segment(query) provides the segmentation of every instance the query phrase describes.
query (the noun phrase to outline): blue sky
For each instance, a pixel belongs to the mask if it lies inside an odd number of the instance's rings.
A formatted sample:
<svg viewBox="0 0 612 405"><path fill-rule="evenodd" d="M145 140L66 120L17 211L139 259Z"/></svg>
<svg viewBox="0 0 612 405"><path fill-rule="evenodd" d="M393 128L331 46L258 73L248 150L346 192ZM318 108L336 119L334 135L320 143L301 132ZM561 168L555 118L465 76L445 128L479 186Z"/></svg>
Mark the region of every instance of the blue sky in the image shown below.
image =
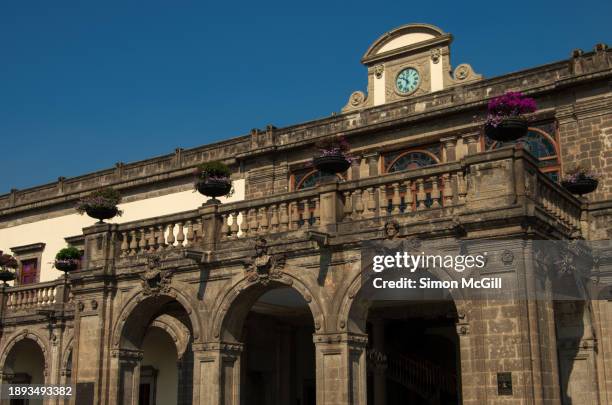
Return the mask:
<svg viewBox="0 0 612 405"><path fill-rule="evenodd" d="M366 72L359 60L369 45L382 33L409 22L429 22L454 35L451 64L470 63L476 71L490 77L568 58L573 48L591 50L596 42L612 43L612 1L602 1L420 2L353 1L349 2L252 2L248 5L233 2L139 1L112 2L12 1L0 2L0 136L3 151L0 193L54 181L59 176L70 177L113 166L118 161L128 162L169 153L176 147L186 148L241 135L270 123L280 127L327 116L342 108L352 90L365 90Z"/></svg>

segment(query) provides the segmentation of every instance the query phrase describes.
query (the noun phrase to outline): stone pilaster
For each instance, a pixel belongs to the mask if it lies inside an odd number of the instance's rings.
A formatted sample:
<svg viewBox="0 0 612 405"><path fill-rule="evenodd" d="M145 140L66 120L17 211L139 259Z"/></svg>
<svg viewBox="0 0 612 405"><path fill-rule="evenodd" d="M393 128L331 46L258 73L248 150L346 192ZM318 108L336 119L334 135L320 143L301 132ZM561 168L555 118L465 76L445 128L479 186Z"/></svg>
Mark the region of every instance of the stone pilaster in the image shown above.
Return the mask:
<svg viewBox="0 0 612 405"><path fill-rule="evenodd" d="M194 354L193 393L194 405L240 405L240 390L241 378L240 361L243 345L239 343L210 342L203 344L193 344L193 350Z"/></svg>
<svg viewBox="0 0 612 405"><path fill-rule="evenodd" d="M480 137L480 133L475 132L473 133L466 134L462 136L462 140L467 149L467 155L472 155L477 154L480 150L480 143L479 141Z"/></svg>
<svg viewBox="0 0 612 405"><path fill-rule="evenodd" d="M366 405L367 401L366 353L367 335L348 333L340 333L336 334L314 334L316 366L317 405Z"/></svg>
<svg viewBox="0 0 612 405"><path fill-rule="evenodd" d="M456 145L457 147L457 137L453 136L450 137L446 137L439 140L443 145L445 161L450 162L457 160Z"/></svg>

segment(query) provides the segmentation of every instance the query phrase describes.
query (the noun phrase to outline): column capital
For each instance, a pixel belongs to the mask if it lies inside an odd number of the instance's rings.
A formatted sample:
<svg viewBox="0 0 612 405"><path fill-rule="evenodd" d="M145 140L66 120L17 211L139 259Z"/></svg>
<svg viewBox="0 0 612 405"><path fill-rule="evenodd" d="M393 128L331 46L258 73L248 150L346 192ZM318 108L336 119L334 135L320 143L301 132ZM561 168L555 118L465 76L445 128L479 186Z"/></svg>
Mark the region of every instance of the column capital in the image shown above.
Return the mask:
<svg viewBox="0 0 612 405"><path fill-rule="evenodd" d="M440 139L440 143L441 143L447 147L451 146L455 146L457 142L458 138L457 136L449 136Z"/></svg>
<svg viewBox="0 0 612 405"><path fill-rule="evenodd" d="M464 143L471 144L476 143L478 140L480 136L480 133L478 132L474 132L466 134L465 134L460 137L464 140Z"/></svg>
<svg viewBox="0 0 612 405"><path fill-rule="evenodd" d="M344 332L340 333L333 333L313 334L313 342L316 344L335 344L346 343L353 346L360 346L365 347L368 341L368 337L366 334L362 334L349 332Z"/></svg>

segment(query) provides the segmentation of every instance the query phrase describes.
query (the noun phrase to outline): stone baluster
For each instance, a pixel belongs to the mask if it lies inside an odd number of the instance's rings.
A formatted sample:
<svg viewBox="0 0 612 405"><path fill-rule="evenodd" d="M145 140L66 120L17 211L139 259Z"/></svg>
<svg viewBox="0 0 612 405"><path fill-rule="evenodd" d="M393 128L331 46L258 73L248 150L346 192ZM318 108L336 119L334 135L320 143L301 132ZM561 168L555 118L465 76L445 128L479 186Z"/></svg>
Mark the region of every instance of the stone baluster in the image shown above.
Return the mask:
<svg viewBox="0 0 612 405"><path fill-rule="evenodd" d="M278 210L278 206L275 204L270 207L270 233L274 233L278 232L279 225Z"/></svg>
<svg viewBox="0 0 612 405"><path fill-rule="evenodd" d="M264 206L259 209L260 217L260 221L259 225L260 225L259 233L263 235L268 234L269 222L267 208Z"/></svg>
<svg viewBox="0 0 612 405"><path fill-rule="evenodd" d="M129 247L128 238L128 233L126 232L122 232L122 240L120 248L121 252L120 256L121 255L123 257L127 256Z"/></svg>
<svg viewBox="0 0 612 405"><path fill-rule="evenodd" d="M187 233L186 237L187 243L187 247L189 247L193 246L194 242L194 237L193 222L190 220L188 220L187 223Z"/></svg>
<svg viewBox="0 0 612 405"><path fill-rule="evenodd" d="M130 232L129 255L132 256L136 255L137 251L137 245L138 247L136 235L136 230L131 230Z"/></svg>
<svg viewBox="0 0 612 405"><path fill-rule="evenodd" d="M363 215L364 209L363 196L363 192L360 188L355 191L355 204L354 208L353 219L361 219Z"/></svg>
<svg viewBox="0 0 612 405"><path fill-rule="evenodd" d="M280 232L284 232L288 230L289 228L289 217L287 209L287 203L282 203L281 202L280 207L279 224L280 222L279 228Z"/></svg>
<svg viewBox="0 0 612 405"><path fill-rule="evenodd" d="M183 247L184 239L185 241L184 228L183 230L184 223L182 222L178 222L177 225L177 234L176 239L177 243L177 247Z"/></svg>
<svg viewBox="0 0 612 405"><path fill-rule="evenodd" d="M165 230L163 225L158 225L157 228L157 243L158 251L162 251L165 249L164 230Z"/></svg>
<svg viewBox="0 0 612 405"><path fill-rule="evenodd" d="M439 208L441 207L440 200L440 193L439 189L438 178L437 176L434 176L429 179L432 183L432 189L431 193L432 203L432 207L430 208Z"/></svg>
<svg viewBox="0 0 612 405"><path fill-rule="evenodd" d="M238 211L233 211L231 214L231 220L232 222L230 228L230 238L232 239L236 239L239 231L238 218Z"/></svg>
<svg viewBox="0 0 612 405"><path fill-rule="evenodd" d="M320 200L318 196L314 198L313 199L314 206L313 217L313 226L317 227L318 226L320 225Z"/></svg>
<svg viewBox="0 0 612 405"><path fill-rule="evenodd" d="M246 237L249 236L248 210L241 210L240 213L241 219L240 228L242 235L242 237Z"/></svg>
<svg viewBox="0 0 612 405"><path fill-rule="evenodd" d="M443 186L443 206L451 206L453 202L453 190L449 174L445 174L442 176Z"/></svg>
<svg viewBox="0 0 612 405"><path fill-rule="evenodd" d="M424 180L422 179L417 179L417 211L420 211L426 209L425 202L427 197L425 192L424 185Z"/></svg>
<svg viewBox="0 0 612 405"><path fill-rule="evenodd" d="M221 215L222 219L221 222L220 235L220 239L225 241L228 237L229 230L228 221L228 214L223 214Z"/></svg>
<svg viewBox="0 0 612 405"><path fill-rule="evenodd" d="M150 228L149 226L149 231L148 246L149 252L154 252L156 249L156 245L155 228L151 226Z"/></svg>
<svg viewBox="0 0 612 405"><path fill-rule="evenodd" d="M167 242L168 248L173 248L174 246L175 241L174 230L175 224L173 223L169 223L168 226L168 231Z"/></svg>
<svg viewBox="0 0 612 405"><path fill-rule="evenodd" d="M405 208L405 212L413 212L414 196L412 190L412 184L410 180L406 180L404 183L405 189L406 189L404 198Z"/></svg>
<svg viewBox="0 0 612 405"><path fill-rule="evenodd" d="M147 245L146 230L145 228L141 228L140 231L140 236L138 245L138 249L139 253L142 253L146 251Z"/></svg>
<svg viewBox="0 0 612 405"><path fill-rule="evenodd" d="M401 203L400 188L400 184L397 182L392 185L393 190L392 203L392 213L395 214L399 214L401 211Z"/></svg>
<svg viewBox="0 0 612 405"><path fill-rule="evenodd" d="M352 197L352 193L350 191L346 191L343 193L344 197L343 221L347 221L351 219L353 211Z"/></svg>

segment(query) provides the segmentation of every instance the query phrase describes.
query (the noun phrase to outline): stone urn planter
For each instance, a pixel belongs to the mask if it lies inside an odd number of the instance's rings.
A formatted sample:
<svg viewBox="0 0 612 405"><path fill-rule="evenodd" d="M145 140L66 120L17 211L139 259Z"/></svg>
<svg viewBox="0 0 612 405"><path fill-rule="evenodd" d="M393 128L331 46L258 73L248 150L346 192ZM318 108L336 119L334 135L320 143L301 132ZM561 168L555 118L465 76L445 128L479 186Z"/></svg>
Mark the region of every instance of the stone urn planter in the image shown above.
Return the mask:
<svg viewBox="0 0 612 405"><path fill-rule="evenodd" d="M496 127L490 124L485 125L485 134L491 139L500 142L506 142L515 141L527 135L528 129L528 123L526 119L522 117L508 117L502 119Z"/></svg>
<svg viewBox="0 0 612 405"><path fill-rule="evenodd" d="M56 260L54 264L54 267L59 270L65 272L71 272L77 269L79 264L80 263L76 260Z"/></svg>
<svg viewBox="0 0 612 405"><path fill-rule="evenodd" d="M4 284L5 285L9 282L14 280L15 278L16 277L14 272L9 270L0 270L0 282L1 280Z"/></svg>
<svg viewBox="0 0 612 405"><path fill-rule="evenodd" d="M582 196L582 195L590 193L596 190L598 186L598 180L591 178L581 178L573 181L562 181L561 183L563 187L567 189L570 193Z"/></svg>
<svg viewBox="0 0 612 405"><path fill-rule="evenodd" d="M323 173L330 174L335 174L345 172L350 166L350 162L345 155L341 153L335 154L322 155L313 157L313 164L316 169Z"/></svg>
<svg viewBox="0 0 612 405"><path fill-rule="evenodd" d="M85 211L88 216L95 219L98 219L98 223L104 223L104 220L110 219L118 215L118 208L116 207L108 208L110 207L88 207Z"/></svg>
<svg viewBox="0 0 612 405"><path fill-rule="evenodd" d="M222 203L216 197L229 196L233 193L231 177L231 171L229 167L223 163L218 161L216 162L206 162L199 165L195 170L195 178L194 187L201 194L211 198L205 204L218 204Z"/></svg>
<svg viewBox="0 0 612 405"><path fill-rule="evenodd" d="M88 195L81 198L77 204L76 209L80 214L86 214L94 219L98 219L98 223L104 223L104 220L113 218L113 217L122 215L122 211L118 209L118 205L121 201L121 195L115 189L108 187L93 191Z"/></svg>
<svg viewBox="0 0 612 405"><path fill-rule="evenodd" d="M227 180L204 179L197 182L196 187L199 192L204 195L216 199L216 197L220 197L229 194L232 186L231 181Z"/></svg>

